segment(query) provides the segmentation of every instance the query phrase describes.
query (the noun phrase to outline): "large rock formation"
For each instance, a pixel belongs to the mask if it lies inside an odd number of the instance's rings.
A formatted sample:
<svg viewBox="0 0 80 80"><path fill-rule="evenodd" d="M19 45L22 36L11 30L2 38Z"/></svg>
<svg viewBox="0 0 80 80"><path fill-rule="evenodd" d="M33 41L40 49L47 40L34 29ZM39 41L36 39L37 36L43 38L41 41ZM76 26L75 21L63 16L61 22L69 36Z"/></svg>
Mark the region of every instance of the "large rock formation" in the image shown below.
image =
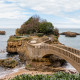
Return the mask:
<svg viewBox="0 0 80 80"><path fill-rule="evenodd" d="M59 43L57 38L53 36L50 36L50 38L47 36L39 37L35 36L25 37L21 36L23 37L17 36L10 36L10 37L7 42L7 52L10 53L19 53L19 48L21 53L21 49L23 52L25 48L21 48L26 46L28 41L31 43L35 43L33 42L38 43L45 42L49 44L49 43L53 43L56 44L54 43L58 44ZM53 40L53 38L54 38L54 39ZM50 41L49 42L49 40L50 40Z"/></svg>
<svg viewBox="0 0 80 80"><path fill-rule="evenodd" d="M80 35L80 33L72 32L69 31L67 32L60 33L60 35L65 35L67 37L77 37L75 36Z"/></svg>
<svg viewBox="0 0 80 80"><path fill-rule="evenodd" d="M7 42L7 52L12 54L12 53L18 53L19 54L19 57L21 59L21 61L26 61L29 60L29 56L28 55L29 55L29 53L27 49L27 47L28 46L27 43L28 41L30 42L34 40L36 40L36 43L38 43L38 42L44 42L44 41L47 41L47 39L49 39L47 36L40 37L40 38L38 37L38 38L37 37L32 38L30 37L30 38L28 37L28 38L19 38L15 36L11 36L10 39L8 40L8 42ZM55 67L58 67L61 66L63 64L63 62L66 62L64 60L58 57L55 56L53 55L52 57L49 56L48 58L51 58L49 59L50 60L50 62L52 61L52 62L54 62L53 64ZM42 62L47 60L47 58L45 59L44 58L41 58L40 59L38 58L38 59L36 59L34 61L41 61ZM32 39L30 40L30 39ZM62 62L62 61L64 61ZM55 63L55 62L57 62ZM56 64L56 63L58 63ZM54 41L53 42L54 42ZM54 56L54 57L53 56ZM33 60L33 59L32 59ZM57 65L58 64L58 65Z"/></svg>
<svg viewBox="0 0 80 80"><path fill-rule="evenodd" d="M5 35L6 32L4 31L0 31L0 35Z"/></svg>

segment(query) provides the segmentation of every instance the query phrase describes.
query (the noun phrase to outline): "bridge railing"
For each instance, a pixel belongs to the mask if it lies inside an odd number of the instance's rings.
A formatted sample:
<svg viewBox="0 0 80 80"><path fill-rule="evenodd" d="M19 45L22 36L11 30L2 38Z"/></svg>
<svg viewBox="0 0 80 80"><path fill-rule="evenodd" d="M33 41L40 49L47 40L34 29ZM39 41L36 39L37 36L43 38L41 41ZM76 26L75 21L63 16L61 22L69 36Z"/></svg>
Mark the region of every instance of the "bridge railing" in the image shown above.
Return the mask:
<svg viewBox="0 0 80 80"><path fill-rule="evenodd" d="M78 50L74 48L69 47L62 45L57 44L53 45L64 49L76 54L80 56L80 50Z"/></svg>
<svg viewBox="0 0 80 80"><path fill-rule="evenodd" d="M45 49L50 49L60 53L66 56L67 57L68 57L76 62L80 64L80 56L77 55L72 53L72 52L69 51L58 47L57 46L53 46L46 44L42 46L41 44L40 48Z"/></svg>
<svg viewBox="0 0 80 80"><path fill-rule="evenodd" d="M68 48L68 47L63 47L62 45L61 47L53 46L45 43L45 44L42 45L32 45L28 43L28 46L32 48L39 48L39 49L50 49L60 53L66 56L66 57L69 57L71 59L80 64L80 56L78 56L78 55L73 53L73 50L71 51L71 48ZM61 47L63 47L62 49ZM65 48L65 49L64 48ZM67 49L66 48L67 48ZM75 52L76 52L76 51Z"/></svg>

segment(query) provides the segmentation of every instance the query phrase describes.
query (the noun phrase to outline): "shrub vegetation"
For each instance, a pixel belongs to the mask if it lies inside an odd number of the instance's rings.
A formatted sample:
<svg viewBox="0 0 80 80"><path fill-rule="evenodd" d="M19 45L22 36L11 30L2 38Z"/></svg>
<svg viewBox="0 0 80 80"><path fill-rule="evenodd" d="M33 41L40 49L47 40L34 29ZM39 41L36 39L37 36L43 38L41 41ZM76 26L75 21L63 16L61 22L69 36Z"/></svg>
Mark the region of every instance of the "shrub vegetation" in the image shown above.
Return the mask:
<svg viewBox="0 0 80 80"><path fill-rule="evenodd" d="M54 29L54 27L52 23L51 22L47 22L46 20L40 18L40 17L36 15L31 17L25 22L24 21L24 25L23 23L20 28L16 30L16 34L19 35L20 34L21 35L25 34L24 35L28 34L32 34L39 33L40 36L40 33L46 35L53 34L57 36L58 34L59 36L58 29Z"/></svg>
<svg viewBox="0 0 80 80"><path fill-rule="evenodd" d="M33 76L24 74L22 75L17 76L14 78L10 80L80 80L80 74L71 74L63 72L59 72L57 73L56 73L52 75L35 75Z"/></svg>

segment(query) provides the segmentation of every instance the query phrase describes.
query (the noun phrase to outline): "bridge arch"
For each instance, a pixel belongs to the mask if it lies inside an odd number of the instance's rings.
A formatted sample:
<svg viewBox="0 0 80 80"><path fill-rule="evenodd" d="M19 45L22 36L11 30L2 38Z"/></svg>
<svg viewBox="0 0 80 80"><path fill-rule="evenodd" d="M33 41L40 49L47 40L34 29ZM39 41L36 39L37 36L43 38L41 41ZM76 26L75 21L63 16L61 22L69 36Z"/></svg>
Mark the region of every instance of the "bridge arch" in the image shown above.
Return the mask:
<svg viewBox="0 0 80 80"><path fill-rule="evenodd" d="M43 58L48 58L54 54L47 54L42 57Z"/></svg>
<svg viewBox="0 0 80 80"><path fill-rule="evenodd" d="M65 60L69 63L79 72L80 72L80 65L73 60L69 57L65 55L60 52L54 51L56 50L46 49L47 50L42 50L42 52L46 52L41 54L42 56L42 58L46 56L52 55L53 54L60 57L61 58Z"/></svg>
<svg viewBox="0 0 80 80"><path fill-rule="evenodd" d="M32 58L41 58L45 56L45 55L49 55L53 54L60 57L68 62L79 72L80 72L80 56L76 54L74 54L74 53L59 47L50 45L48 44L39 45L38 43L38 45L34 45L28 44L27 49L28 53L28 57L29 56Z"/></svg>

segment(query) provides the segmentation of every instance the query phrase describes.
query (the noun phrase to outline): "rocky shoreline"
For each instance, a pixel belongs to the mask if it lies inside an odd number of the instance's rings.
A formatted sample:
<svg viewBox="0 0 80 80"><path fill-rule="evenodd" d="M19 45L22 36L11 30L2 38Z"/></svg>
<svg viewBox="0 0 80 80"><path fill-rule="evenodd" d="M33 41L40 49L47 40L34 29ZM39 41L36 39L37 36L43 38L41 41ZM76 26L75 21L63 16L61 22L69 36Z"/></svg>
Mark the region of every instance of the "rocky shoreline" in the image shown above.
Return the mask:
<svg viewBox="0 0 80 80"><path fill-rule="evenodd" d="M52 65L49 62L47 62L48 60L40 60L39 58L37 61L36 60L33 60L33 62L29 62L29 64L26 63L26 67L24 69L20 69L18 71L9 74L10 74L0 78L0 80L7 80L16 76L16 75L21 75L21 74L31 74L31 75L36 75L36 74L52 74L59 71L63 71L63 72L66 72L71 74L78 73L76 71L73 70L67 70L68 69L62 68L62 67L59 67L60 66L60 63L58 63L59 64L58 67L53 67L54 64ZM25 41L23 41L23 39L19 40L10 42L12 41L8 42L8 45L7 48L11 48L9 50L10 51L10 54L15 53L17 51L21 52L22 51L22 53L25 47L25 45L23 45L23 49L21 49L22 47L21 46L22 44L25 44ZM23 61L27 59L24 57L24 60L22 59L23 56L22 56L22 54L20 53L19 55L20 55L20 58ZM45 63L44 61L46 61ZM16 48L14 49L14 48ZM53 57L55 57L53 56ZM32 63L30 64L30 63ZM34 65L34 64L36 64ZM13 52L12 51L13 51ZM12 52L12 53L11 53ZM58 58L58 57L57 57ZM26 61L27 62L27 61ZM35 62L34 61L35 61ZM45 64L45 65L44 65Z"/></svg>
<svg viewBox="0 0 80 80"><path fill-rule="evenodd" d="M15 76L24 74L33 75L41 75L39 74L45 75L49 74L50 75L56 73L51 71L47 72L37 71L31 70L31 71L24 68L19 68L21 69L16 70L18 71L12 72L1 77L0 76L0 80L8 80L15 77ZM61 70L71 74L71 73L74 74L76 72L74 71L68 70L64 68L58 67L60 68L54 68L57 70Z"/></svg>
<svg viewBox="0 0 80 80"><path fill-rule="evenodd" d="M45 75L49 74L53 74L53 72L47 72L35 71L30 71L23 68L21 69L18 70L18 71L10 73L7 75L0 77L0 80L8 80L18 75L25 74L34 75L41 74Z"/></svg>

